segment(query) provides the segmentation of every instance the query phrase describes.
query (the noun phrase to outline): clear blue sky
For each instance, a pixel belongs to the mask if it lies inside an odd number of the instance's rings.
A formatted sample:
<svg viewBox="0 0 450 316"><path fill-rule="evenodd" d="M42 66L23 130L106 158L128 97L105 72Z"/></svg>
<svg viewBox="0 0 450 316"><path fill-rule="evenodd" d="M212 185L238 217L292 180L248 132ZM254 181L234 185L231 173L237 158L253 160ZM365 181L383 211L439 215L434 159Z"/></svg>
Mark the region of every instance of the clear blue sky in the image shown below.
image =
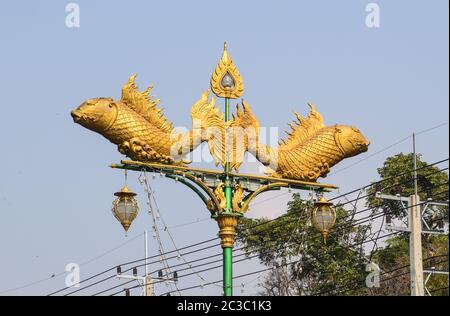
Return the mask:
<svg viewBox="0 0 450 316"><path fill-rule="evenodd" d="M367 29L365 22L367 1L227 1L77 1L81 10L80 28L70 29L65 26L65 5L70 1L8 1L0 6L0 131L2 136L0 186L0 252L0 291L45 278L62 271L68 262L82 263L126 241L150 228L150 216L146 213L142 190L135 175L131 175L130 186L138 192L143 209L133 225L127 240L110 211L113 194L123 183L123 174L107 166L122 157L107 140L74 124L68 113L86 99L98 96L120 97L121 86L132 73L138 73L137 83L142 87L154 82L154 94L161 99L167 117L177 125L190 126L189 108L208 86L210 75L221 55L223 42L228 40L229 50L245 81L245 97L263 125L285 127L293 118L292 110L307 114L307 100L315 103L328 124L353 124L359 127L371 142L369 152L346 161L335 167L335 171L352 164L411 134L447 121L449 109L448 1L377 1L381 10L381 28ZM168 180L155 180L153 185L162 214L169 227L208 217L208 212L197 198L185 188ZM405 142L323 180L340 185L342 193L377 179L376 168L391 154L410 151L411 142ZM142 241L134 240L125 246L81 268L82 278L125 261L143 257ZM448 125L418 136L417 147L427 161L431 162L448 157ZM203 221L196 224L171 229L178 247L214 237L217 231L215 222ZM273 216L284 213L287 195L253 207L249 214L254 217ZM40 295L64 286L64 277L60 276L33 286L4 294ZM235 265L235 274L252 271L256 262ZM185 294L220 294L220 288L206 287ZM209 280L221 279L221 269L203 274ZM180 287L198 284L196 276L180 281ZM166 249L173 249L166 234L161 233ZM257 293L250 286L245 287L245 294ZM155 254L156 245L152 239L150 253ZM219 252L219 248L202 254ZM257 170L253 165L244 170Z"/></svg>

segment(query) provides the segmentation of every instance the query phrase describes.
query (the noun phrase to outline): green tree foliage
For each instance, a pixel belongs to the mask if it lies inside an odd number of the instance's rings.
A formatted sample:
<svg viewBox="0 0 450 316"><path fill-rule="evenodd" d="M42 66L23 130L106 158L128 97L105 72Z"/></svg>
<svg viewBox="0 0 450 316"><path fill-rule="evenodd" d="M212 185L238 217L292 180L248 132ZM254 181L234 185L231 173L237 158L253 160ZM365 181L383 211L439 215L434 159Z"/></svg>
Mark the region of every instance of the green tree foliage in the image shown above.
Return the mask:
<svg viewBox="0 0 450 316"><path fill-rule="evenodd" d="M377 185L371 186L367 191L368 195L367 206L375 209L380 208L390 215L394 218L404 218L407 214L407 210L399 202L379 199L375 195L375 191L380 191L381 193L393 195L398 194L408 197L414 194L413 159L413 154L405 154L401 153L391 157L387 158L382 167L377 169L379 175L382 182ZM436 200L444 201L448 200L449 195L448 184L448 174L444 171L440 171L441 165L431 166L427 163L421 160L421 156L418 155L417 160L418 190L420 198L423 201L430 197ZM443 220L448 222L448 208L441 207L426 219L436 228Z"/></svg>
<svg viewBox="0 0 450 316"><path fill-rule="evenodd" d="M288 204L287 214L273 221L266 223L267 219L254 220L250 219L244 219L239 226L239 236L242 236L241 242L245 247L248 254L257 253L262 263L273 268L261 284L264 295L337 295L354 294L358 291L356 286L350 287L346 286L336 287L337 284L345 285L356 280L361 280L358 285L364 281L366 260L363 254L363 242L367 236L368 225L354 226L354 219L350 212L341 207L336 208L337 219L335 227L325 244L322 236L311 224L310 218L313 205L309 202L301 201L299 194L294 194L292 200ZM289 266L288 262L300 261Z"/></svg>

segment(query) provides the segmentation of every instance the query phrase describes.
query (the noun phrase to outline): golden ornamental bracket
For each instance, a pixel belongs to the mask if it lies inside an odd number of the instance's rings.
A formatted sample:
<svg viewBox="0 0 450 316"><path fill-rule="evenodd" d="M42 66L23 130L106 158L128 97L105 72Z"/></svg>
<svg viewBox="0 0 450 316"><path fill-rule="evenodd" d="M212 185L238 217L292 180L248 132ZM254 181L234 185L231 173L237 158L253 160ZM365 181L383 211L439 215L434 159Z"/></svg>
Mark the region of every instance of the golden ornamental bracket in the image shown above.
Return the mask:
<svg viewBox="0 0 450 316"><path fill-rule="evenodd" d="M209 201L207 206L209 211L214 214L215 213L222 212L226 207L226 199L223 188L224 188L224 183L220 182L212 193L211 198L211 200Z"/></svg>
<svg viewBox="0 0 450 316"><path fill-rule="evenodd" d="M208 210L212 213L220 212L224 208L224 202L217 190L213 191L201 178L188 172L189 171L196 171L198 174L206 171L210 174L218 176L222 173L212 170L198 169L191 169L181 166L175 166L159 164L144 163L135 161L123 160L121 164L111 164L110 167L128 170L156 172L161 173L170 172L170 174L165 174L166 177L173 179L195 190L196 192L201 198L205 204ZM209 199L208 199L190 183L184 180L185 178L198 185L204 194L205 192Z"/></svg>
<svg viewBox="0 0 450 316"><path fill-rule="evenodd" d="M206 183L202 181L198 178L190 174L185 174L184 176L194 182L201 187L201 188L210 198L206 205L209 211L212 213L216 212L220 210L225 207L225 201L223 196L223 198L218 194L216 192L217 188L213 191L210 189Z"/></svg>
<svg viewBox="0 0 450 316"><path fill-rule="evenodd" d="M248 195L245 195L242 186L238 184L235 187L233 199L233 204L235 212L244 213L249 210L249 205L254 198L260 194L264 192L274 188L287 187L290 185L284 182L276 182L274 183L270 183L262 186Z"/></svg>

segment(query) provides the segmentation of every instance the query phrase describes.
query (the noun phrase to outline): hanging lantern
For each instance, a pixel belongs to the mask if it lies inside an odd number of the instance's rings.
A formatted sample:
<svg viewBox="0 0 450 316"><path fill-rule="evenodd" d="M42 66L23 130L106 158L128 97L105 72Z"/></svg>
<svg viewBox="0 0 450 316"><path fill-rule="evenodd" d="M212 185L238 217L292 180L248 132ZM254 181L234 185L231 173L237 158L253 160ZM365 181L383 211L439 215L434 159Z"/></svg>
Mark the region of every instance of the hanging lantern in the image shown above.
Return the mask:
<svg viewBox="0 0 450 316"><path fill-rule="evenodd" d="M312 222L315 228L320 231L323 236L325 244L330 229L334 226L336 219L336 214L334 208L332 208L333 203L329 202L323 196L315 203L312 215Z"/></svg>
<svg viewBox="0 0 450 316"><path fill-rule="evenodd" d="M127 232L132 222L136 217L139 211L139 207L137 202L135 198L136 194L128 189L126 185L120 191L113 194L117 197L113 202L112 212L116 218L121 224L125 230Z"/></svg>

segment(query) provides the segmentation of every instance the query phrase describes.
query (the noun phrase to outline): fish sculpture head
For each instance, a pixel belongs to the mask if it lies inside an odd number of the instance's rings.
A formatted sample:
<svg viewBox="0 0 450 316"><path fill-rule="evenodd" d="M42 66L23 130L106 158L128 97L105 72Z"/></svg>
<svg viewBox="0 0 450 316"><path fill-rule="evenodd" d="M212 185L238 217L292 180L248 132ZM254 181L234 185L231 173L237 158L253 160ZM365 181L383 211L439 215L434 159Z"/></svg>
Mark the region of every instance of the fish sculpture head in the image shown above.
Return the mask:
<svg viewBox="0 0 450 316"><path fill-rule="evenodd" d="M337 125L336 128L336 135L335 133L336 142L343 154L345 158L352 157L367 151L370 143L363 135L358 128L351 126L341 125Z"/></svg>
<svg viewBox="0 0 450 316"><path fill-rule="evenodd" d="M116 119L118 113L118 109L117 104L112 98L94 98L88 100L84 102L76 109L71 112L71 115L75 123L79 124L88 129L100 133L104 132L112 126Z"/></svg>

